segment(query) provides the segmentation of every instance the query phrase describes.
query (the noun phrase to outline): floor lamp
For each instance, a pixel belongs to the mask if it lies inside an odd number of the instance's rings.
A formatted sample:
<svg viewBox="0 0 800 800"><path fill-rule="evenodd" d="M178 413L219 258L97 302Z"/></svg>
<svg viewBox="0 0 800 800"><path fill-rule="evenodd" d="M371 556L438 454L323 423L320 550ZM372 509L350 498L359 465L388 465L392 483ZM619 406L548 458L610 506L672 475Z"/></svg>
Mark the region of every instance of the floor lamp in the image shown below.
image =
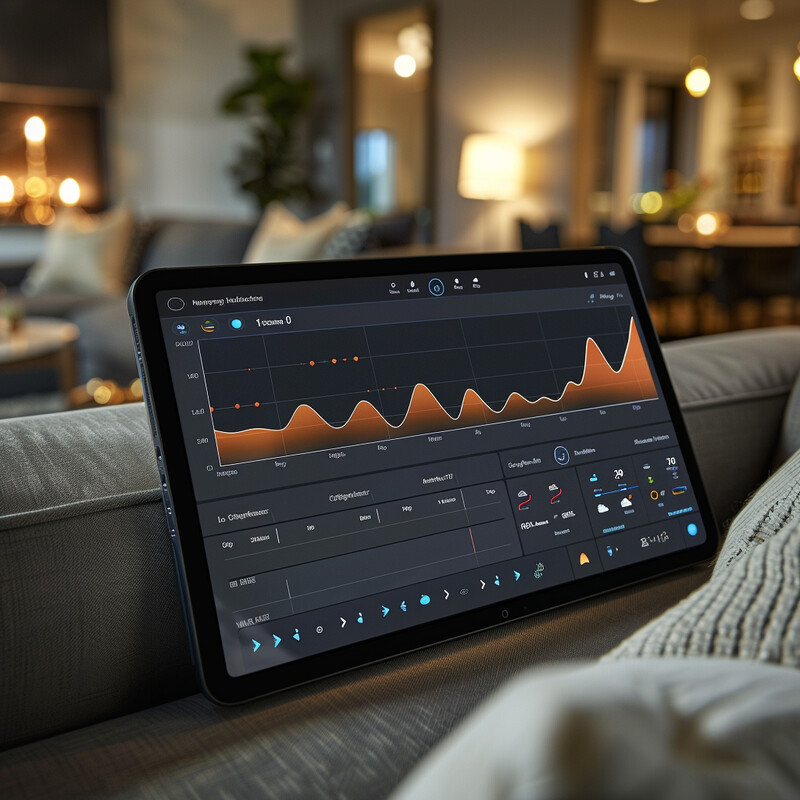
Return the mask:
<svg viewBox="0 0 800 800"><path fill-rule="evenodd" d="M465 138L462 145L458 181L458 192L462 197L483 200L505 200L519 197L523 192L524 150L520 144L504 136L493 134L471 134ZM485 249L492 249L493 239L488 216L489 210L485 209L483 216L483 245Z"/></svg>

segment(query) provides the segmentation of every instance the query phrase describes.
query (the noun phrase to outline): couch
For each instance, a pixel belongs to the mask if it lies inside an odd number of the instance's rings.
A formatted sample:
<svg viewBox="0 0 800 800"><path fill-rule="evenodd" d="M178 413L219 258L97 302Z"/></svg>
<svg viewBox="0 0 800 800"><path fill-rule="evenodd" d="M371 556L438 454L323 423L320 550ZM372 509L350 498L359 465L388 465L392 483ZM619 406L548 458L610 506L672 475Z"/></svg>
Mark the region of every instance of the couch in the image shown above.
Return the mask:
<svg viewBox="0 0 800 800"><path fill-rule="evenodd" d="M0 421L0 460L6 469L0 488L0 721L0 795L4 797L173 797L378 798L387 796L422 757L501 684L534 665L597 658L628 641L638 629L706 583L712 566L705 564L464 638L303 686L237 708L217 708L198 693L190 661L151 441L142 404ZM761 482L800 446L800 328L728 334L666 345L665 353L716 516L723 528Z"/></svg>
<svg viewBox="0 0 800 800"><path fill-rule="evenodd" d="M8 287L8 299L21 307L27 316L48 316L68 319L77 324L81 334L77 344L77 377L80 384L96 376L126 385L137 376L125 298L82 293L46 292L39 294L25 294L20 288L28 269L40 251L42 230L24 226L12 226L7 230L0 229L0 242L11 242L8 255L0 254L0 281ZM171 266L230 264L241 262L256 228L255 223L208 220L160 219L136 225L127 259L127 281L150 269ZM356 246L365 253L409 245L416 235L415 214L401 213L393 216L372 220ZM46 376L16 378L4 392L0 386L0 395L49 387Z"/></svg>

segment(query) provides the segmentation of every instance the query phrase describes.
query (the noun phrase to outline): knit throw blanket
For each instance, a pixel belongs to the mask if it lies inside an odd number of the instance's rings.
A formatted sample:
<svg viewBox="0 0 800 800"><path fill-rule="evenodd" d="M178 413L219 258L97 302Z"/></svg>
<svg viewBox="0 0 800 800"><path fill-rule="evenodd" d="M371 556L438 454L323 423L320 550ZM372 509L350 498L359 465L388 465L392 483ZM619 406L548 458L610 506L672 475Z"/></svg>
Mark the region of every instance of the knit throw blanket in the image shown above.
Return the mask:
<svg viewBox="0 0 800 800"><path fill-rule="evenodd" d="M603 658L608 659L662 656L723 656L800 667L800 454L799 450L760 488L731 525L710 580L686 599L635 633Z"/></svg>

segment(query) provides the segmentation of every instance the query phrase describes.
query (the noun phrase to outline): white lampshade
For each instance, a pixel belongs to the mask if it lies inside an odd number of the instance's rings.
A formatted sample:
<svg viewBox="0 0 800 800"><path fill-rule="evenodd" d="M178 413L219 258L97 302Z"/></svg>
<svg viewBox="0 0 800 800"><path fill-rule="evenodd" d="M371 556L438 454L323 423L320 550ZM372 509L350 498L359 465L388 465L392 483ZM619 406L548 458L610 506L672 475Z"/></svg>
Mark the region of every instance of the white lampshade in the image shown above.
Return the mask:
<svg viewBox="0 0 800 800"><path fill-rule="evenodd" d="M465 138L462 146L458 182L458 192L463 197L479 199L510 199L520 196L523 191L524 152L520 144L501 135L489 134L472 134Z"/></svg>

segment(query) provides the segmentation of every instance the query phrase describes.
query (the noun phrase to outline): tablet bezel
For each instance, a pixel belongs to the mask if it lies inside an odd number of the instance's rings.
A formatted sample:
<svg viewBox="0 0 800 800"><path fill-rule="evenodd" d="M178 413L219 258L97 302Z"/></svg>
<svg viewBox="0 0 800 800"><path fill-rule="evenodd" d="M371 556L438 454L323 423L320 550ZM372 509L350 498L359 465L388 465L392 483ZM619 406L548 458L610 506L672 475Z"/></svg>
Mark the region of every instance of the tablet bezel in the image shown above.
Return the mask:
<svg viewBox="0 0 800 800"><path fill-rule="evenodd" d="M127 296L139 364L165 497L165 503L190 641L202 690L213 702L234 704L540 612L705 561L715 555L719 537L694 454L651 320L638 276L629 255L618 248L593 248L578 250L527 251L507 253L419 256L298 263L153 269L138 277ZM707 534L705 543L614 570L461 613L237 677L228 675L194 494L162 328L156 305L156 294L163 290L180 290L364 277L397 276L412 277L453 270L529 269L579 264L588 265L614 264L623 270L644 339L656 372Z"/></svg>

